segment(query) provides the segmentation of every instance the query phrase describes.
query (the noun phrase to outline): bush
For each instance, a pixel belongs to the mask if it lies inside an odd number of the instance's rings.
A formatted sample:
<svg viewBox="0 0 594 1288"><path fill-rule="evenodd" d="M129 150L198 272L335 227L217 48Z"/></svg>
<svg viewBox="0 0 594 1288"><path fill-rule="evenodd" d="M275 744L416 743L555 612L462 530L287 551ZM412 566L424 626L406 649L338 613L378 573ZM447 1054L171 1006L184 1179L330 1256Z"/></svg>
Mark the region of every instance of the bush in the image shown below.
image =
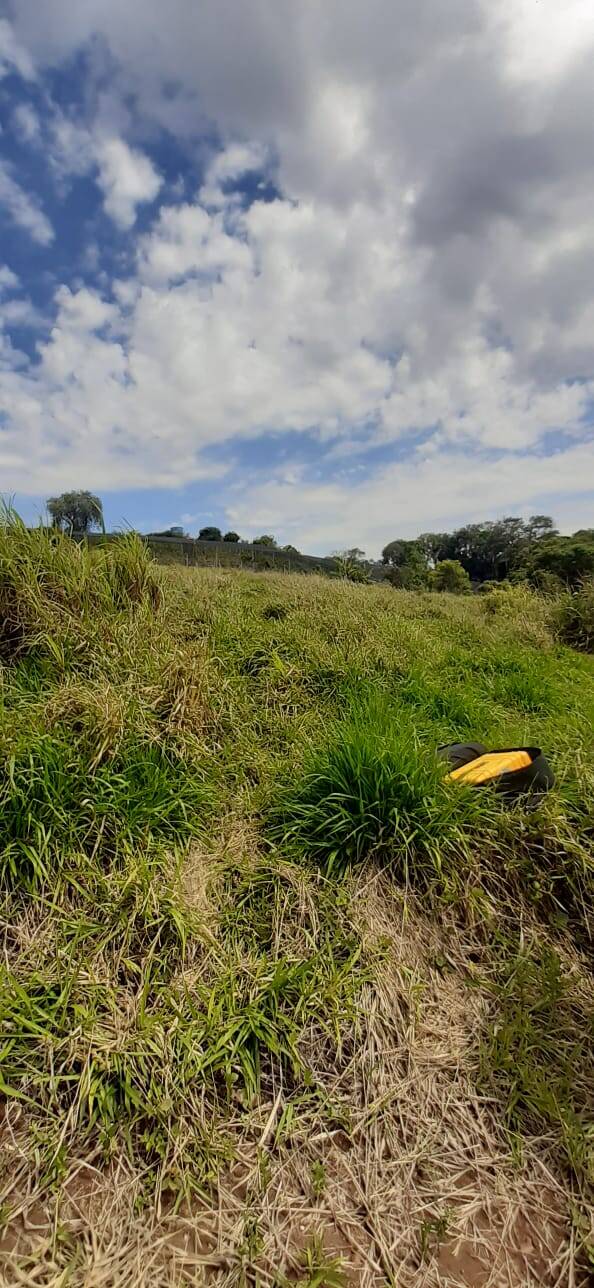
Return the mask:
<svg viewBox="0 0 594 1288"><path fill-rule="evenodd" d="M233 531L229 531L224 535L223 540L224 542L233 543L237 543L240 541L240 537L238 533Z"/></svg>
<svg viewBox="0 0 594 1288"><path fill-rule="evenodd" d="M471 589L471 584L469 575L458 560L448 559L438 563L431 576L431 588L436 591L453 593L458 594L469 593Z"/></svg>
<svg viewBox="0 0 594 1288"><path fill-rule="evenodd" d="M337 573L338 576L354 582L365 584L369 584L370 578L368 568L363 564L355 559L339 556L336 561Z"/></svg>
<svg viewBox="0 0 594 1288"><path fill-rule="evenodd" d="M583 584L574 594L567 593L555 607L553 615L553 627L557 636L561 641L585 652L594 652L594 580Z"/></svg>
<svg viewBox="0 0 594 1288"><path fill-rule="evenodd" d="M533 587L541 594L547 597L554 598L562 594L565 589L565 584L561 578L554 572L545 569L540 571L535 572L531 579Z"/></svg>
<svg viewBox="0 0 594 1288"><path fill-rule="evenodd" d="M206 526L199 531L198 540L205 541L214 541L219 542L223 539L220 528L213 526Z"/></svg>
<svg viewBox="0 0 594 1288"><path fill-rule="evenodd" d="M385 575L385 579L396 589L417 590L427 589L430 574L423 567L416 564L405 564L391 567Z"/></svg>

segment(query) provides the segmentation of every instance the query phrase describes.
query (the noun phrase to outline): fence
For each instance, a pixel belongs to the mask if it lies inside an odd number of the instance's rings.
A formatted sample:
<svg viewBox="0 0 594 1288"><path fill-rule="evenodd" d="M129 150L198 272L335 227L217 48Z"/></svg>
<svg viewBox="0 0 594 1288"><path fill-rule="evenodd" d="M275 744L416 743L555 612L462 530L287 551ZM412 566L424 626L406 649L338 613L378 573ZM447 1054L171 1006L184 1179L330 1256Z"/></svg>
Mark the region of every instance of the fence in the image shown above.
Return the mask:
<svg viewBox="0 0 594 1288"><path fill-rule="evenodd" d="M318 573L329 576L336 574L338 565L336 558L310 556L263 545L254 545L242 542L207 541L198 539L152 534L139 534L152 551L159 562L183 564L194 567L250 568L256 571L272 570L286 572L298 572ZM106 540L116 540L118 534L88 534L85 539L93 545ZM73 534L76 540L84 539L82 534Z"/></svg>

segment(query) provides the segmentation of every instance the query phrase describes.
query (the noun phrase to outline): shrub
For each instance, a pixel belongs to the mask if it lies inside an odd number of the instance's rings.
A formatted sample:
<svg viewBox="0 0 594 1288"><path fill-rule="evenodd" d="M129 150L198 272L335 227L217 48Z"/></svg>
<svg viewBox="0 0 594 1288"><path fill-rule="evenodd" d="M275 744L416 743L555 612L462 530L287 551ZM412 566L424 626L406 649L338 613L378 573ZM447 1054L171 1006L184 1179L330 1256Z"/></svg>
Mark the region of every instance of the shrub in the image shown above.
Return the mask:
<svg viewBox="0 0 594 1288"><path fill-rule="evenodd" d="M422 566L416 564L393 565L385 574L385 578L395 589L418 590L427 589L430 575Z"/></svg>
<svg viewBox="0 0 594 1288"><path fill-rule="evenodd" d="M470 592L471 584L469 575L458 560L448 559L438 563L431 576L431 588L436 591L460 594Z"/></svg>
<svg viewBox="0 0 594 1288"><path fill-rule="evenodd" d="M567 593L555 607L553 615L553 626L558 638L569 645L586 652L594 652L594 580L585 583L573 594Z"/></svg>
<svg viewBox="0 0 594 1288"><path fill-rule="evenodd" d="M338 556L336 561L337 575L342 578L355 582L365 584L369 584L370 580L369 572L367 567L355 559L342 556Z"/></svg>
<svg viewBox="0 0 594 1288"><path fill-rule="evenodd" d="M237 543L240 541L240 537L238 533L233 531L229 531L223 535L223 541L229 543Z"/></svg>
<svg viewBox="0 0 594 1288"><path fill-rule="evenodd" d="M531 580L534 587L538 592L547 597L553 598L562 594L565 589L565 584L560 576L554 572L544 569L535 572Z"/></svg>

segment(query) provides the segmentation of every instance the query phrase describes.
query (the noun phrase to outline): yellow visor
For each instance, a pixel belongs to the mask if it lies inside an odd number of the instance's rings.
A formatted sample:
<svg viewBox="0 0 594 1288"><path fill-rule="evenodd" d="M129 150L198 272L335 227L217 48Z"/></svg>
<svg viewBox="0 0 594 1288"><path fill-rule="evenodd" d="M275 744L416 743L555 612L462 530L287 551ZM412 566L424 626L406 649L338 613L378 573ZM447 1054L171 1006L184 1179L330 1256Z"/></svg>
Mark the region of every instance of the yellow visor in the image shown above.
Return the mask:
<svg viewBox="0 0 594 1288"><path fill-rule="evenodd" d="M530 755L524 750L513 750L485 754L455 769L446 776L448 780L456 780L475 785L489 782L505 773L514 772L528 767L532 763Z"/></svg>

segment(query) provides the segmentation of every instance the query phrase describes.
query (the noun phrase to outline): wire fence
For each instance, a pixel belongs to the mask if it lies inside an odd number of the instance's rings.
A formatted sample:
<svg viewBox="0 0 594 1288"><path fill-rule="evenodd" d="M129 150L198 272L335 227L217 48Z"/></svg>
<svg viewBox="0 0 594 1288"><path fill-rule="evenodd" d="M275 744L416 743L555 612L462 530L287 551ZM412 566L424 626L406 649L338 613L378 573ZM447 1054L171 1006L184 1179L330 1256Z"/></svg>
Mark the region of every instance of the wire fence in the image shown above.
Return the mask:
<svg viewBox="0 0 594 1288"><path fill-rule="evenodd" d="M252 569L256 571L276 570L274 571L320 573L324 575L336 575L338 568L338 560L330 556L312 556L265 545L255 545L245 542L223 542L156 534L139 534L160 562L175 563L191 566L230 567ZM72 534L78 540L86 539L91 544L117 539L118 534Z"/></svg>

